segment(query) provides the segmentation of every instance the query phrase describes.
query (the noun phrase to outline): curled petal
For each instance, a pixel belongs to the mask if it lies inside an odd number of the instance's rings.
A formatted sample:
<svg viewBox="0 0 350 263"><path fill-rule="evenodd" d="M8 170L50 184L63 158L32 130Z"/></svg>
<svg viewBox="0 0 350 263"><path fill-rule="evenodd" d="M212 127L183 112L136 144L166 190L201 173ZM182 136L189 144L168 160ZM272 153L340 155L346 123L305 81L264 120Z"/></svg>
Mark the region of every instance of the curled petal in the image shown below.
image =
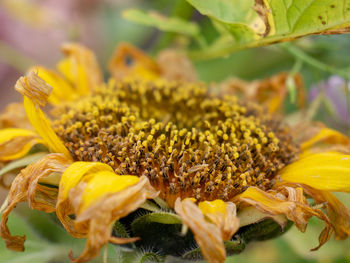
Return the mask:
<svg viewBox="0 0 350 263"><path fill-rule="evenodd" d="M8 105L7 105L5 109L0 115L0 127L1 129L8 128L19 128L28 130L32 130L33 128L27 118L23 104L24 103L12 103Z"/></svg>
<svg viewBox="0 0 350 263"><path fill-rule="evenodd" d="M220 228L222 234L223 240L230 240L235 232L236 233L240 225L239 220L236 215L236 206L234 203L228 202L225 203L224 201L217 199L219 200L199 202L198 206L204 215L212 222Z"/></svg>
<svg viewBox="0 0 350 263"><path fill-rule="evenodd" d="M133 175L134 180L130 180L130 176L119 176L105 171L97 173L99 183L93 179L89 182L83 182L70 192L70 199L77 212L77 216L75 221L76 227L79 231L87 233L88 238L84 252L78 258L74 259L74 263L79 263L86 262L97 256L103 245L110 241L119 244L137 241L138 238L131 238L125 239L112 237L112 227L115 221L125 216L139 208L148 198L155 198L158 194L150 184L148 178L143 176L139 178ZM125 177L127 182L123 182L123 177ZM106 173L110 173L109 177Z"/></svg>
<svg viewBox="0 0 350 263"><path fill-rule="evenodd" d="M221 229L217 225L207 221L204 216L201 210L191 199L186 199L181 201L179 197L175 203L175 209L176 213L180 216L184 223L190 228L194 235L196 241L199 246L204 257L211 263L223 263L226 257L226 253L223 241Z"/></svg>
<svg viewBox="0 0 350 263"><path fill-rule="evenodd" d="M51 93L52 89L53 88L49 85L42 79L38 76L38 74L33 71L30 71L27 76L22 77L16 82L15 86L15 90L17 91L24 96L28 97L35 105L41 106L45 106L47 102L48 98Z"/></svg>
<svg viewBox="0 0 350 263"><path fill-rule="evenodd" d="M57 66L60 72L72 83L75 88L77 93L81 95L85 95L95 88L102 84L102 74L98 65L97 60L93 52L85 47L78 44L72 43L68 43L62 46L62 50L66 57L66 58L59 62Z"/></svg>
<svg viewBox="0 0 350 263"><path fill-rule="evenodd" d="M323 153L311 154L303 158L288 165L280 171L281 180L288 182L299 183L307 185L320 190L346 192L350 192L350 155L346 155L332 152L327 152Z"/></svg>
<svg viewBox="0 0 350 263"><path fill-rule="evenodd" d="M263 212L273 215L285 215L289 220L293 221L300 231L305 232L308 221L312 216L316 216L325 222L326 226L320 235L319 240L319 246L313 249L313 251L317 249L329 240L332 231L329 219L320 209L310 207L307 202L304 196L301 188L283 188L279 189L275 192L267 193L255 187L249 187L247 190L235 198L235 203L247 203L257 208Z"/></svg>
<svg viewBox="0 0 350 263"><path fill-rule="evenodd" d="M147 79L154 79L158 77L160 73L159 68L156 62L151 58L145 54L142 50L138 49L131 45L126 43L120 43L116 49L113 56L109 63L109 72L115 79L119 80L125 77L141 77Z"/></svg>
<svg viewBox="0 0 350 263"><path fill-rule="evenodd" d="M4 129L0 130L0 161L7 161L17 159L22 157L26 155L31 149L34 145L39 144L46 144L34 131L23 129L13 128Z"/></svg>
<svg viewBox="0 0 350 263"><path fill-rule="evenodd" d="M75 162L66 169L62 176L60 181L58 198L57 200L56 213L61 222L65 228L72 236L79 237L84 237L85 235L76 230L73 221L69 216L74 213L74 209L69 201L68 195L70 190L76 186L85 176L101 171L106 171L113 172L113 169L109 166L103 163L93 162Z"/></svg>
<svg viewBox="0 0 350 263"><path fill-rule="evenodd" d="M63 101L72 100L76 97L77 94L73 88L70 83L69 83L58 74L55 72L44 68L39 66L34 67L30 70L36 72L39 77L52 87L52 91L48 98L48 101L53 104L56 105Z"/></svg>
<svg viewBox="0 0 350 263"><path fill-rule="evenodd" d="M10 213L15 206L20 202L28 200L31 207L48 213L55 211L55 204L57 196L57 191L53 187L52 189L38 184L39 180L48 176L53 173L63 173L70 163L70 160L61 154L48 154L37 162L28 166L24 169L21 172L15 179L12 184L8 197L8 201L1 218L1 236L5 241L7 248L19 251L24 251L24 245L25 237L11 235L6 224Z"/></svg>
<svg viewBox="0 0 350 263"><path fill-rule="evenodd" d="M309 139L305 141L301 144L301 149L304 151L314 146L319 143L336 144L349 146L350 144L350 139L346 136L339 132L325 127L319 127L317 132Z"/></svg>

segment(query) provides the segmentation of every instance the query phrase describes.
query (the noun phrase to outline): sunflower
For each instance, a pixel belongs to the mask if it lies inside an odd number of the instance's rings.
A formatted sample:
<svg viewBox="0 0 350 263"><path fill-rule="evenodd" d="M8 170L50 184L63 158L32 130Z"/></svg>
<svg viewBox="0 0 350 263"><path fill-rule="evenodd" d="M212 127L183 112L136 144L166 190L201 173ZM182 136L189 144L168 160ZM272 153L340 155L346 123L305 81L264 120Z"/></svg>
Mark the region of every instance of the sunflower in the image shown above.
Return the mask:
<svg viewBox="0 0 350 263"><path fill-rule="evenodd" d="M288 229L292 221L303 233L310 218L314 215L324 221L325 227L319 237L319 249L335 232L335 239L345 239L350 233L350 212L331 192L350 192L350 186L350 140L344 135L321 125L289 127L275 111L283 98L279 89L282 85L276 79L255 83L255 91L248 96L237 97L237 92L215 92L197 81L192 65L183 57L167 51L156 61L131 46L124 44L117 49L109 65L112 78L105 84L95 57L91 51L77 44L63 45L64 59L57 64L58 73L37 65L17 81L15 89L23 95L23 104L11 105L1 117L0 144L0 161L4 165L40 151L40 159L28 165L15 178L2 210L1 235L9 249L23 252L25 237L11 235L7 226L8 216L19 202L27 201L30 207L48 213L54 213L68 233L77 238L87 238L85 250L76 258L70 255L73 262L86 262L97 256L101 248L109 242L123 246L153 249L161 254L196 259L202 256L210 262L224 262L227 254L240 253L247 242L275 237ZM262 106L253 101L255 97L261 103L268 102L271 107ZM23 116L25 110L27 121Z"/></svg>

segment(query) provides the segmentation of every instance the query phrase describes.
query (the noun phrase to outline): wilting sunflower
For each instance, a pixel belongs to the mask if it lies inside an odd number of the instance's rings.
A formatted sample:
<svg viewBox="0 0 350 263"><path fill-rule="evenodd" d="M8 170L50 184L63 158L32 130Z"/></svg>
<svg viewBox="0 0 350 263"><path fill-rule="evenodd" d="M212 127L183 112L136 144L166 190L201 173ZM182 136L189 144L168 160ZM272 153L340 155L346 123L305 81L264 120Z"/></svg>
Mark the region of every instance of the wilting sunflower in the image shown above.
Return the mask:
<svg viewBox="0 0 350 263"><path fill-rule="evenodd" d="M14 179L2 214L1 235L9 249L23 251L25 237L11 235L7 226L8 215L19 202L28 201L30 207L49 213L55 212L65 229L75 238L88 238L84 252L77 259L71 255L72 262L86 262L97 256L102 246L110 242L131 248L151 249L162 255L170 255L195 260L203 255L209 262L224 262L226 254L240 253L248 241L272 238L284 232L293 222L303 233L311 216L316 216L325 222L325 228L320 235L318 248L328 240L333 232L338 239L345 239L350 233L350 212L331 192L335 191L350 192L350 171L349 138L323 126L299 129L288 127L278 115L273 113L282 100L280 92L267 93L282 85L274 80L268 86L266 81L256 87L249 97L237 97L229 92L221 92L196 82L192 67L186 59L169 51L159 58L157 62L146 56L140 51L126 45L119 47L110 63L111 78L105 85L94 55L87 49L75 44L63 46L65 57L58 65L58 72L36 67L16 82L15 89L23 95L25 112L32 129L23 117L20 104L12 105L1 117L3 128L0 132L0 159L3 165L39 151L45 156L26 167ZM267 107L256 104L253 98L268 102L274 107Z"/></svg>

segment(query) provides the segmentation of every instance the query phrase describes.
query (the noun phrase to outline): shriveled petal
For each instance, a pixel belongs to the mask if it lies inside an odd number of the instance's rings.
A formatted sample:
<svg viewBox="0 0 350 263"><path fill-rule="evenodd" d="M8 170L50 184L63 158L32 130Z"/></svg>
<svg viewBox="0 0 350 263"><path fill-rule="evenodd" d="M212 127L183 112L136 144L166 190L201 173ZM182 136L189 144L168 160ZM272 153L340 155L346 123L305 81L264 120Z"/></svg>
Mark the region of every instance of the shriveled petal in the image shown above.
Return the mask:
<svg viewBox="0 0 350 263"><path fill-rule="evenodd" d="M38 66L31 69L31 70L37 73L40 78L42 79L53 88L51 93L48 98L48 101L53 104L56 105L64 101L66 101L73 100L76 96L77 95L70 83L69 83L58 74L56 72L46 69L43 67Z"/></svg>
<svg viewBox="0 0 350 263"><path fill-rule="evenodd" d="M72 43L68 43L62 46L62 50L66 57L66 58L59 62L57 66L59 71L72 83L77 92L81 95L85 95L89 93L89 92L103 83L102 76L97 60L93 52L87 48L78 44Z"/></svg>
<svg viewBox="0 0 350 263"><path fill-rule="evenodd" d="M112 237L112 227L115 221L125 216L139 208L146 200L155 198L159 193L151 186L147 177L138 177L134 176L135 180L131 180L130 176L119 176L110 172L103 171L96 174L96 176L104 174L105 176L98 178L99 183L92 179L89 183L83 182L70 192L70 199L77 212L76 222L76 228L82 232L86 232L88 238L84 252L76 259L72 262L79 263L87 262L98 255L100 248L110 241L119 244L137 241L138 238L129 238L125 239ZM94 202L88 202L90 206L85 206L85 201L93 197L95 198ZM90 186L96 186L97 190L90 188ZM124 177L127 182L122 182ZM104 192L102 185L106 189ZM95 195L99 192L99 196ZM111 174L106 176L107 173Z"/></svg>
<svg viewBox="0 0 350 263"><path fill-rule="evenodd" d="M29 130L33 130L33 128L30 123L26 115L23 103L10 103L12 104L8 104L4 110L0 115L0 127L1 129L10 128L19 128Z"/></svg>
<svg viewBox="0 0 350 263"><path fill-rule="evenodd" d="M314 208L309 206L304 196L301 188L295 188L287 187L278 189L278 191L271 193L265 192L255 187L249 187L247 190L235 198L235 203L247 203L259 209L263 212L273 215L285 215L289 220L293 221L300 231L305 232L308 221L312 216L316 216L325 222L326 226L319 237L319 246L313 249L317 249L330 239L332 229L328 218L320 209Z"/></svg>
<svg viewBox="0 0 350 263"><path fill-rule="evenodd" d="M236 206L234 203L228 202L225 203L224 201L217 199L219 200L199 202L198 206L204 215L212 222L220 228L222 235L223 240L230 240L235 232L236 233L240 225L239 220L236 215Z"/></svg>
<svg viewBox="0 0 350 263"><path fill-rule="evenodd" d="M32 124L38 134L42 137L46 144L52 152L61 153L65 155L66 157L71 158L71 156L68 150L63 143L56 134L52 128L50 121L45 115L40 108L35 106L35 105L28 97L24 96L24 104L25 108L28 118Z"/></svg>
<svg viewBox="0 0 350 263"><path fill-rule="evenodd" d="M23 129L13 128L4 129L0 130L0 161L5 161L14 160L22 157L26 155L31 149L34 145L39 144L46 144L34 131Z"/></svg>
<svg viewBox="0 0 350 263"><path fill-rule="evenodd" d="M275 112L280 110L287 95L288 94L287 81L289 77L293 80L298 92L297 102L300 107L304 106L305 100L305 91L302 79L300 75L296 74L293 77L289 76L289 73L282 72L272 77L260 80L257 80L250 82L235 78L230 79L226 81L221 84L221 89L223 89L223 93L234 94L240 94L248 100L253 100L258 102L266 106L270 112Z"/></svg>
<svg viewBox="0 0 350 263"><path fill-rule="evenodd" d="M308 156L292 163L288 165L280 171L280 175L283 181L305 184L314 188L322 190L333 191L350 192L350 155L346 155L332 152L326 152L324 153L320 153L308 155Z"/></svg>
<svg viewBox="0 0 350 263"><path fill-rule="evenodd" d="M8 219L8 217L13 208L15 208L18 203L28 200L31 207L48 213L55 211L55 204L57 196L57 190L54 188L49 188L38 184L40 179L48 176L53 173L62 173L67 168L71 161L61 154L48 154L37 162L28 166L24 169L21 172L15 179L12 184L8 197L8 201L1 218L1 236L5 241L7 248L18 251L24 251L24 246L25 236L12 236L6 224Z"/></svg>
<svg viewBox="0 0 350 263"><path fill-rule="evenodd" d="M157 64L153 59L148 56L141 50L129 44L125 43L120 43L117 47L109 63L109 67L108 68L110 73L115 79L119 80L125 77L141 77L144 79L155 79L159 77L160 72L159 68Z"/></svg>
<svg viewBox="0 0 350 263"><path fill-rule="evenodd" d="M189 227L193 233L196 241L199 246L204 257L211 263L223 263L226 258L226 254L225 247L223 241L221 229L216 225L207 221L204 216L201 210L192 200L186 199L181 201L179 197L175 203L175 209L176 213L180 216L183 221L183 223Z"/></svg>
<svg viewBox="0 0 350 263"><path fill-rule="evenodd" d="M16 82L15 86L15 90L17 91L24 96L29 98L35 105L40 106L45 106L47 102L49 96L53 88L49 85L42 79L33 71L30 71L27 75L27 76L22 77Z"/></svg>
<svg viewBox="0 0 350 263"><path fill-rule="evenodd" d="M74 209L69 201L68 197L69 192L72 188L76 187L79 182L84 179L85 176L96 173L100 171L106 171L113 172L112 168L106 164L97 162L75 162L66 169L61 178L59 187L59 191L56 209L56 213L61 222L67 231L73 236L78 237L82 237L86 235L84 234L82 235L75 227L73 221L69 216L74 213Z"/></svg>
<svg viewBox="0 0 350 263"><path fill-rule="evenodd" d="M325 205L327 214L335 231L335 239L344 239L350 236L350 212L346 206L340 202L338 198L335 195L328 191L324 191L312 188L312 187L303 184L287 183L287 185L292 185L295 187L302 187L307 194L314 199L316 203Z"/></svg>
<svg viewBox="0 0 350 263"><path fill-rule="evenodd" d="M311 147L316 145L318 143L337 144L350 146L350 139L346 136L339 132L325 127L320 127L315 135L311 138L301 144L301 148L302 150L306 150Z"/></svg>

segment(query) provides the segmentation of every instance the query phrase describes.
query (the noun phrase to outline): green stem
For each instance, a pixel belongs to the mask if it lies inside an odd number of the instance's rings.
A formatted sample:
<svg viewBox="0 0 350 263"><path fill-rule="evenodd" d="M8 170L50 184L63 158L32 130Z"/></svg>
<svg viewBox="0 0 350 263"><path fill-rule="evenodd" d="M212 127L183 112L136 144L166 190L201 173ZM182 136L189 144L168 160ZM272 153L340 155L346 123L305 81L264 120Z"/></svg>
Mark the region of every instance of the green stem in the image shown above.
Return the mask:
<svg viewBox="0 0 350 263"><path fill-rule="evenodd" d="M338 69L314 58L300 49L294 45L292 45L289 43L286 43L279 45L288 52L295 57L299 59L306 64L307 64L317 69L333 74L340 76L346 79L346 80L350 80L350 75L348 70L340 69Z"/></svg>

